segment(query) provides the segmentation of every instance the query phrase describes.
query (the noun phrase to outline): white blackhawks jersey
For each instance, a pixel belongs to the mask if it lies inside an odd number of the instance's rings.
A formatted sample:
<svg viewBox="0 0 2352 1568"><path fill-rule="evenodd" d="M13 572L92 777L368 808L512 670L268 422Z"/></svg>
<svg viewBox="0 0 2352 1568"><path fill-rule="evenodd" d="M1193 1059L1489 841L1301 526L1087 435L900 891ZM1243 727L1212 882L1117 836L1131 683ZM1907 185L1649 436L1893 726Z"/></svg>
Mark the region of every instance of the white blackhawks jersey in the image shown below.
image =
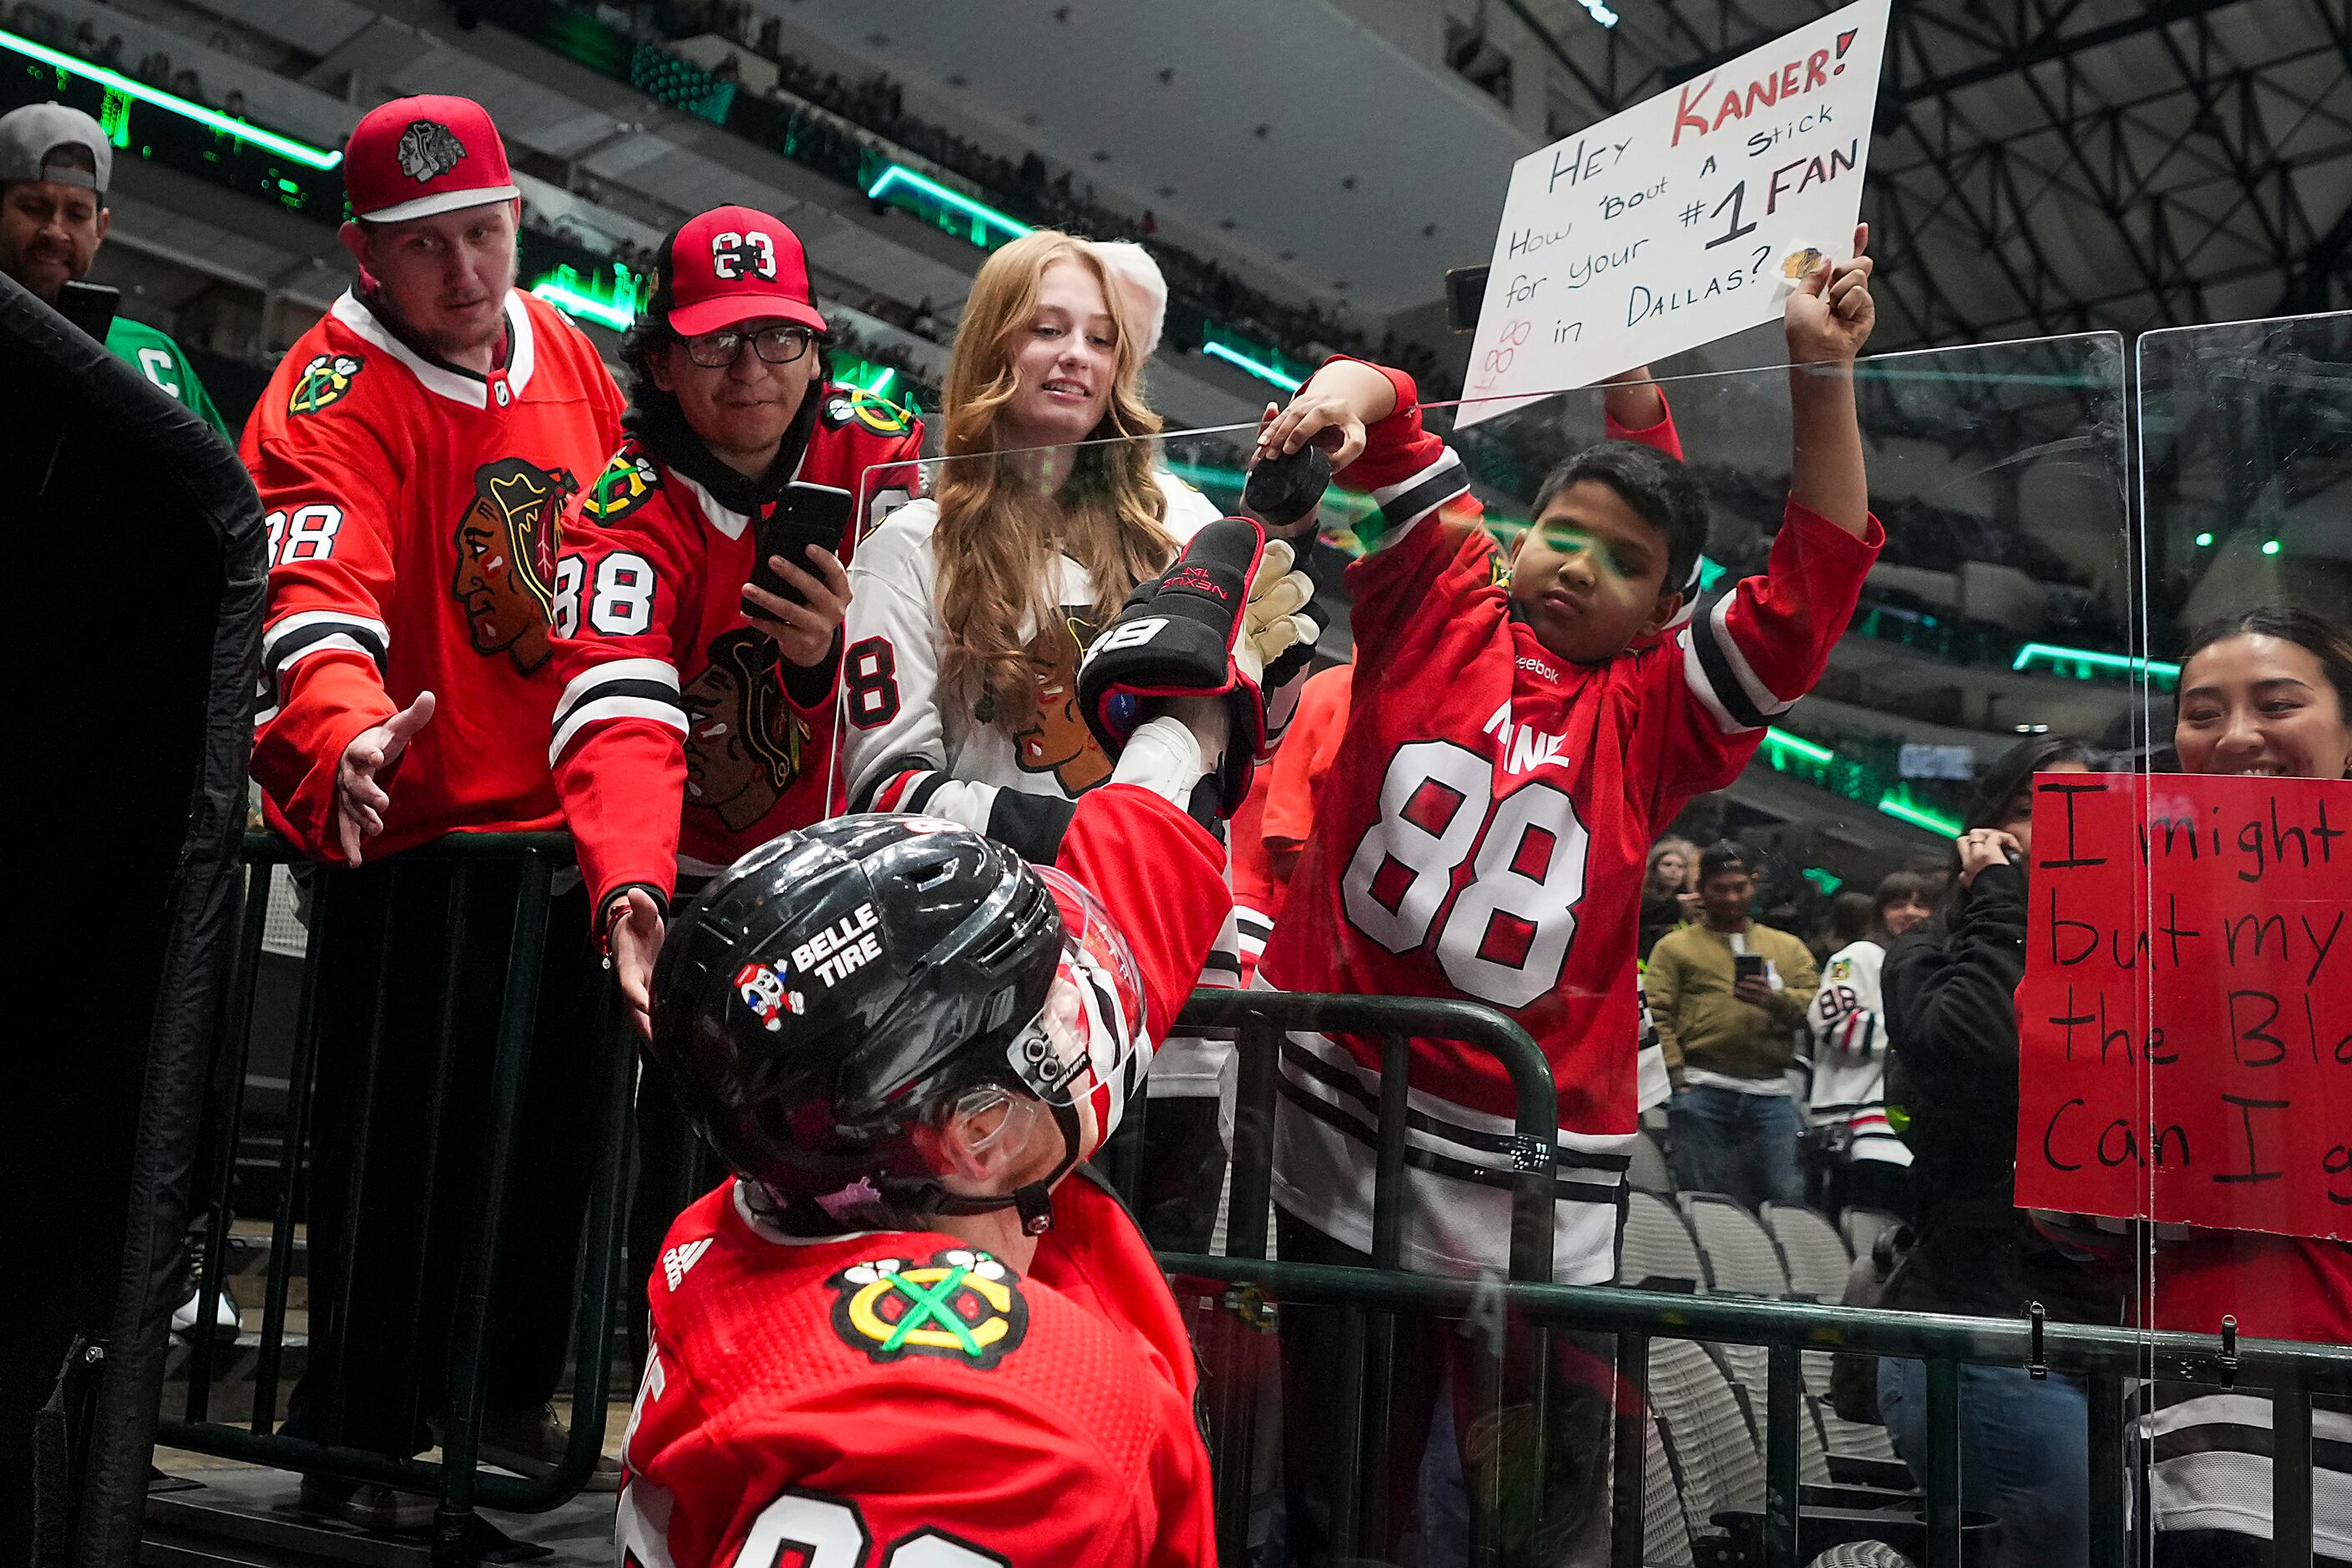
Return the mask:
<svg viewBox="0 0 2352 1568"><path fill-rule="evenodd" d="M1808 1009L1804 1059L1797 1065L1808 1075L1811 1126L1846 1126L1852 1133L1851 1158L1878 1160L1904 1167L1911 1163L1911 1152L1889 1124L1884 1098L1889 1047L1881 980L1885 951L1876 942L1863 939L1835 952L1824 968L1821 985Z"/></svg>
<svg viewBox="0 0 2352 1568"><path fill-rule="evenodd" d="M1112 768L1079 714L1076 684L1078 663L1097 634L1092 584L1081 563L1060 556L1056 626L1038 635L1053 641L1049 668L1040 679L1037 717L1013 736L943 698L939 686L947 634L937 609L936 501L925 497L896 510L859 544L850 573L854 594L846 617L839 747L849 811L914 811L962 823L1039 863L1051 864L1077 798L1108 780ZM1180 1037L1161 1043L1149 1080L1153 1096L1214 1096L1229 1045ZM1161 524L1180 547L1222 513L1205 495L1162 469L1155 474L1166 503ZM1237 935L1229 921L1201 978L1203 985L1234 989L1241 982Z"/></svg>

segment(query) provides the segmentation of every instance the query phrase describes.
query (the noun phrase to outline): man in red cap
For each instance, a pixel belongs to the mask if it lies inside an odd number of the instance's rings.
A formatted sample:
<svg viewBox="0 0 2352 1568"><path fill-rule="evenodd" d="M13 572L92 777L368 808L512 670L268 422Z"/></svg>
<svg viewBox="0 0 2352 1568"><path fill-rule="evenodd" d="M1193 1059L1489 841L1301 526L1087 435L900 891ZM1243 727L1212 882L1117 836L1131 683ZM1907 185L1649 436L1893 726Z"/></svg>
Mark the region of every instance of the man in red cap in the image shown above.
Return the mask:
<svg viewBox="0 0 2352 1568"><path fill-rule="evenodd" d="M693 217L662 242L649 306L623 341L631 401L620 449L576 502L555 568L553 669L559 685L549 757L596 918L636 1027L646 1030L649 978L678 881L698 882L762 843L835 813L833 703L849 586L845 567L861 533L913 492L923 427L910 414L856 387L830 382L826 323L813 300L801 240L781 219L744 206L724 206ZM674 1167L692 1142L650 1065L639 1092L640 1178L631 1218L631 1257L650 1258L678 1209L709 1184Z"/></svg>
<svg viewBox="0 0 2352 1568"><path fill-rule="evenodd" d="M319 1014L310 1366L293 1398L292 1432L394 1456L419 1452L441 1408L457 1271L480 1202L484 1104L520 871L509 866L403 865L401 852L450 832L553 827L560 816L542 742L560 687L550 660L555 559L562 510L619 440L622 399L593 345L553 309L515 289L519 201L499 132L482 107L463 98L424 95L379 106L352 132L342 165L352 217L341 230L361 278L285 357L246 429L242 452L266 507L271 574L253 768L269 824L317 862L351 868L320 884ZM562 1447L549 1402L562 1370L588 1176L572 1106L580 1049L604 992L583 896L556 900L539 978L537 1029L512 1154L500 1277L493 1303L483 1457L515 1470L543 1469ZM432 1500L310 1476L304 1503L373 1528L429 1523Z"/></svg>

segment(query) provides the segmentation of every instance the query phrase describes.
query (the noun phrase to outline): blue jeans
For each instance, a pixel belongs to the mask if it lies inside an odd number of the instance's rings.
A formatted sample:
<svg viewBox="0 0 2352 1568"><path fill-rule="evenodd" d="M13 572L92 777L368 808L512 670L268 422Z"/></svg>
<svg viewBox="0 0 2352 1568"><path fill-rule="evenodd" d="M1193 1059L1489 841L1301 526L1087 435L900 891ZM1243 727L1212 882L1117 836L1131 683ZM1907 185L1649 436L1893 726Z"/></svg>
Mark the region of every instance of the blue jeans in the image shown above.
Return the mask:
<svg viewBox="0 0 2352 1568"><path fill-rule="evenodd" d="M1963 1508L1988 1512L2002 1521L1998 1568L2082 1568L2089 1559L2087 1400L2082 1385L2058 1373L2036 1382L2022 1368L1969 1365L1961 1367L1960 1405L1961 1489ZM1879 1408L1895 1447L1916 1476L1925 1478L1927 1463L1927 1370L1921 1360L1885 1358L1878 1364Z"/></svg>
<svg viewBox="0 0 2352 1568"><path fill-rule="evenodd" d="M1801 1120L1793 1099L1786 1095L1756 1095L1707 1084L1677 1090L1668 1103L1673 1175L1681 1190L1727 1194L1753 1209L1767 1201L1801 1205L1805 1200L1805 1185L1800 1155Z"/></svg>

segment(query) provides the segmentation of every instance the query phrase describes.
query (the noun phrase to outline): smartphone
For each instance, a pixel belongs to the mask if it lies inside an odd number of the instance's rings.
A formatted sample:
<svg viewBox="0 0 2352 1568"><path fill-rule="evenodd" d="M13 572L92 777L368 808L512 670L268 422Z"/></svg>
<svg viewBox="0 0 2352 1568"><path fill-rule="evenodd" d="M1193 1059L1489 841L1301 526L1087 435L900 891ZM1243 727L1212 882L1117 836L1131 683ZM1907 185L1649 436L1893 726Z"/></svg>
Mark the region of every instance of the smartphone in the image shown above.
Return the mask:
<svg viewBox="0 0 2352 1568"><path fill-rule="evenodd" d="M69 279L61 286L57 309L68 321L98 342L104 342L120 302L120 290L116 288Z"/></svg>
<svg viewBox="0 0 2352 1568"><path fill-rule="evenodd" d="M1758 979L1762 981L1766 976L1766 960L1763 955L1755 953L1738 953L1734 955L1736 980Z"/></svg>
<svg viewBox="0 0 2352 1568"><path fill-rule="evenodd" d="M771 557L780 556L814 575L818 574L808 551L820 547L839 555L853 510L854 499L850 491L839 488L795 480L788 484L784 496L755 526L756 552L750 583L793 604L804 604L804 596L770 566ZM754 610L747 599L746 611Z"/></svg>
<svg viewBox="0 0 2352 1568"><path fill-rule="evenodd" d="M1447 269L1444 278L1448 323L1453 331L1465 332L1474 330L1479 318L1491 268L1489 264Z"/></svg>

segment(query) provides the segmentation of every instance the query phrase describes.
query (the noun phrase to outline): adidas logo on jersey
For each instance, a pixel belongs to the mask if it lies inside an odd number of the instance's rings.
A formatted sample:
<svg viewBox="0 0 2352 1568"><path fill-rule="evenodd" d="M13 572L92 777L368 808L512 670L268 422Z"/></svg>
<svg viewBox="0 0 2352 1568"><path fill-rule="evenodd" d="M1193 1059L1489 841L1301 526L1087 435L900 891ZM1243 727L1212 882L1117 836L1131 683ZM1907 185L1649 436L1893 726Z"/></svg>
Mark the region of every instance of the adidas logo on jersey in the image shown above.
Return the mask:
<svg viewBox="0 0 2352 1568"><path fill-rule="evenodd" d="M669 1289L675 1293L688 1272L712 1244L712 1238L706 1237L683 1246L670 1248L663 1254L661 1263Z"/></svg>

